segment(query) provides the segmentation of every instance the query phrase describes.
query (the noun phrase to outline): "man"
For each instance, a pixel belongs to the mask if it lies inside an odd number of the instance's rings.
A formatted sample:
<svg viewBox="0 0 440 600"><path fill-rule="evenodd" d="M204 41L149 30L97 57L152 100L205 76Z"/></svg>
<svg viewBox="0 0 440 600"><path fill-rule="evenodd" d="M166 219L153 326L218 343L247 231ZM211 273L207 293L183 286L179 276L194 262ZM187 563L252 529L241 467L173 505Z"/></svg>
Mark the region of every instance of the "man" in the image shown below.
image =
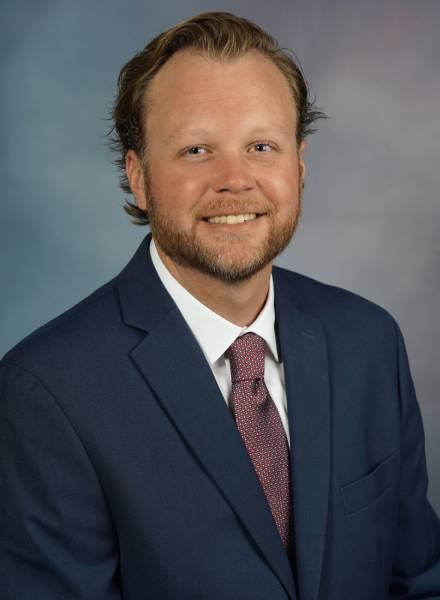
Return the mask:
<svg viewBox="0 0 440 600"><path fill-rule="evenodd" d="M142 600L146 599L360 600L440 598L440 522L426 499L427 481L423 427L400 330L392 317L381 308L353 294L271 265L275 257L288 245L298 222L305 171L305 138L319 114L309 102L305 82L295 63L256 25L227 13L209 13L187 20L156 38L122 69L114 112L116 140L125 190L133 193L137 203L125 207L138 223L150 223L151 231L123 272L85 300L27 338L3 358L1 375L0 430L0 587L2 600L33 599Z"/></svg>

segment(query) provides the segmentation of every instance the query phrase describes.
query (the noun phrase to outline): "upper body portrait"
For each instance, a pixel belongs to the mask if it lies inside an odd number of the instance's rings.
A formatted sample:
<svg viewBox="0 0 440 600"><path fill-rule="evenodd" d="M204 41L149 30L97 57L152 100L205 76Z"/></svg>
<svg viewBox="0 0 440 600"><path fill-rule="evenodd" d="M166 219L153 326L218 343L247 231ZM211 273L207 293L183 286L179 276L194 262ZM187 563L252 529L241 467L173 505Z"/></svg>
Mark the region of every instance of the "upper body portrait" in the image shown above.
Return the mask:
<svg viewBox="0 0 440 600"><path fill-rule="evenodd" d="M122 271L78 304L22 340L2 358L0 374L0 600L144 600L148 598L167 600L408 600L440 598L440 522L427 497L428 483L423 425L400 327L386 310L354 293L272 264L292 240L300 218L306 174L306 139L323 113L313 105L302 71L289 53L257 25L233 14L216 12L197 15L157 36L121 69L113 112L113 146L118 152L122 188L135 199L124 207L135 223L152 229Z"/></svg>

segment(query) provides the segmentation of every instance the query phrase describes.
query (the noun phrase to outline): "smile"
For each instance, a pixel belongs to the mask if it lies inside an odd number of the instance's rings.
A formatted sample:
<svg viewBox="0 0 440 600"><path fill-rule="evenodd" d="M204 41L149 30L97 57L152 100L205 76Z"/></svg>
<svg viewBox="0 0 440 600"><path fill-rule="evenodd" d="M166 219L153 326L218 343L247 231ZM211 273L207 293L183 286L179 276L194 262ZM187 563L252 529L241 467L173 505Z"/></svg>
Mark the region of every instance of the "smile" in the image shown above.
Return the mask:
<svg viewBox="0 0 440 600"><path fill-rule="evenodd" d="M218 224L235 224L242 223L248 221L254 220L263 214L249 213L251 214L228 215L224 215L204 218L206 222Z"/></svg>

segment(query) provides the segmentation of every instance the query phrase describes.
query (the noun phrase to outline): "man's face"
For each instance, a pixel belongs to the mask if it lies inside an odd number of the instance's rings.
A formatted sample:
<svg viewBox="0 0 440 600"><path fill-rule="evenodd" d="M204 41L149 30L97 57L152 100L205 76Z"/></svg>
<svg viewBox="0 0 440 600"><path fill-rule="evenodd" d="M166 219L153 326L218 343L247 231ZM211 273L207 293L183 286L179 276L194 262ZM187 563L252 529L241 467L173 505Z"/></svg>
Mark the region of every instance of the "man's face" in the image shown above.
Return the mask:
<svg viewBox="0 0 440 600"><path fill-rule="evenodd" d="M296 143L296 114L292 94L284 77L268 59L257 53L250 53L233 61L219 61L200 56L190 49L177 52L156 75L150 88L146 133L148 145L144 178L144 195L135 194L139 205L148 210L152 233L157 245L178 265L195 269L224 281L239 281L249 277L271 262L288 244L296 227L300 211L302 180L304 175L303 144L298 151ZM217 222L219 217L234 216L238 222Z"/></svg>

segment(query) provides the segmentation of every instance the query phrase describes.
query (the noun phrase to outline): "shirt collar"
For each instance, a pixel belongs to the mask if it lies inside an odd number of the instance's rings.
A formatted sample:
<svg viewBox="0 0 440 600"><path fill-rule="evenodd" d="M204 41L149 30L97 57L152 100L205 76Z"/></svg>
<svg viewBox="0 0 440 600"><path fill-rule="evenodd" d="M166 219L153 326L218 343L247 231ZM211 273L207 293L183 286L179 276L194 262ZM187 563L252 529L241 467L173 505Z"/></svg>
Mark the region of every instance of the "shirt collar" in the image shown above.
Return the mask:
<svg viewBox="0 0 440 600"><path fill-rule="evenodd" d="M226 351L236 338L245 333L253 332L263 338L276 361L278 361L278 355L274 325L275 321L273 277L270 277L269 292L264 306L253 323L246 327L239 326L225 319L207 307L191 294L180 284L168 270L159 255L153 239L151 237L150 248L150 257L162 283L176 304L199 344L206 358L210 364L214 364Z"/></svg>

